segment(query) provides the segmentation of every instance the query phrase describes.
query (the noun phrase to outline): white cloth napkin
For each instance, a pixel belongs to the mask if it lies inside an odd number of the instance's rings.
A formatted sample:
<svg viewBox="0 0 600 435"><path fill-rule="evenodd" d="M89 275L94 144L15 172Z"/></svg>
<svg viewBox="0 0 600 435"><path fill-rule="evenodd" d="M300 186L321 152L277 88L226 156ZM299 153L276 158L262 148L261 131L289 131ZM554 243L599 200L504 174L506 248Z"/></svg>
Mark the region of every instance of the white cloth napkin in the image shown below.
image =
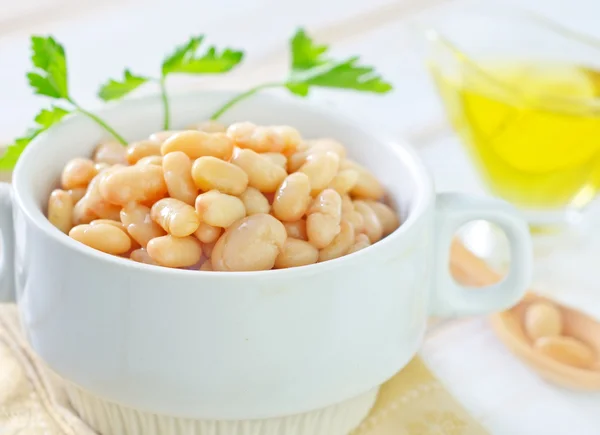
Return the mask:
<svg viewBox="0 0 600 435"><path fill-rule="evenodd" d="M578 392L567 390L548 383L514 356L497 339L486 319L479 318L455 321L435 329L428 334L420 355L433 372L438 376L453 395L494 435L600 435L600 393Z"/></svg>

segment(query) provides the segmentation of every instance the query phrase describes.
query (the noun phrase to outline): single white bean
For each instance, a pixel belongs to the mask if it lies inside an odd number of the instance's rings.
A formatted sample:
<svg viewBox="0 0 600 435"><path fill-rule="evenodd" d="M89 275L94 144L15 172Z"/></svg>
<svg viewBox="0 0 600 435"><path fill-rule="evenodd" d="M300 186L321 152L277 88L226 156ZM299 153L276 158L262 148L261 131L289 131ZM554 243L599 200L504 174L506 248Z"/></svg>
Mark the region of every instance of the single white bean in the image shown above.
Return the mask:
<svg viewBox="0 0 600 435"><path fill-rule="evenodd" d="M267 270L272 269L278 256L284 245L287 235L286 231L282 223L270 215L264 214L256 214L240 220L228 228L215 244L211 258L212 267L218 271L244 271Z"/></svg>
<svg viewBox="0 0 600 435"><path fill-rule="evenodd" d="M325 189L317 196L308 210L306 224L308 240L318 249L324 248L332 242L336 235L340 233L341 211L341 197L335 190L329 189Z"/></svg>

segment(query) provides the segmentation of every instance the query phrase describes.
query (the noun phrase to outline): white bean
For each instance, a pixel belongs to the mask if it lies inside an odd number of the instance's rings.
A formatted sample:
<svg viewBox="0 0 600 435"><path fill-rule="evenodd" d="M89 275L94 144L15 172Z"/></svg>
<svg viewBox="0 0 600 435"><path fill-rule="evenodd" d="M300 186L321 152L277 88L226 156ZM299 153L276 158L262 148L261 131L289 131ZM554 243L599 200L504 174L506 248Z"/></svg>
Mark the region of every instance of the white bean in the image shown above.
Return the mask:
<svg viewBox="0 0 600 435"><path fill-rule="evenodd" d="M233 224L236 221L244 217L246 213L243 202L237 197L225 194L215 190L211 190L198 196L195 205L196 210L201 221L212 226L226 228Z"/></svg>
<svg viewBox="0 0 600 435"><path fill-rule="evenodd" d="M324 248L332 242L336 235L340 233L341 211L341 197L337 192L331 189L325 189L314 200L307 213L307 219L306 224L308 240L318 249Z"/></svg>
<svg viewBox="0 0 600 435"><path fill-rule="evenodd" d="M319 257L319 252L313 245L306 241L290 238L288 237L285 242L281 251L277 257L274 265L277 269L303 266L316 263Z"/></svg>
<svg viewBox="0 0 600 435"><path fill-rule="evenodd" d="M277 190L275 196L272 206L274 216L282 221L296 221L302 218L306 211L311 200L311 187L309 178L305 173L298 172L287 176Z"/></svg>
<svg viewBox="0 0 600 435"><path fill-rule="evenodd" d="M218 271L244 271L267 270L272 269L279 254L282 249L287 238L287 234L282 223L270 215L264 214L256 214L240 220L228 228L215 244L211 258L212 267Z"/></svg>

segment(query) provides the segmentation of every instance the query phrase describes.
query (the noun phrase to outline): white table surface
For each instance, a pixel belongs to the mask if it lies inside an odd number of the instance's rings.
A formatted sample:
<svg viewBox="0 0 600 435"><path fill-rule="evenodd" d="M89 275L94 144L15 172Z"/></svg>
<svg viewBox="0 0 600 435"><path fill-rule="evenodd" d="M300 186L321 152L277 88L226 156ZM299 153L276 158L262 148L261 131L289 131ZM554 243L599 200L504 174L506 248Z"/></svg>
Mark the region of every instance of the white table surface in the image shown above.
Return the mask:
<svg viewBox="0 0 600 435"><path fill-rule="evenodd" d="M213 85L223 87L241 82L252 83L278 76L285 70L287 37L301 24L325 41L333 43L335 53L363 55L364 60L377 66L395 85L395 93L381 97L335 92L316 92L313 97L338 106L350 115L408 140L418 148L433 174L439 191L455 190L479 193L483 190L457 140L446 127L440 106L414 45L408 21L418 15L422 8L441 3L454 10L474 2L445 0L252 0L103 0L22 0L17 3L7 0L0 0L0 143L9 141L24 130L43 101L28 90L24 77L28 65L29 35L51 33L65 44L69 58L71 91L81 103L92 107L99 104L94 95L97 85L110 76L118 76L125 65L141 73L150 74L156 70L164 53L193 33L206 33L214 43L244 46L249 54L244 66L227 78L175 79L168 84L173 89ZM431 331L422 350L422 356L453 393L493 434L512 435L600 435L600 395L566 391L543 382L508 352L495 338L485 319L477 318L449 322ZM537 259L535 283L539 291L600 317L600 271L594 266L600 252L600 222L598 212L589 214L587 237L554 248ZM600 14L600 2L592 0L526 0L518 2L564 24L600 37L597 19Z"/></svg>

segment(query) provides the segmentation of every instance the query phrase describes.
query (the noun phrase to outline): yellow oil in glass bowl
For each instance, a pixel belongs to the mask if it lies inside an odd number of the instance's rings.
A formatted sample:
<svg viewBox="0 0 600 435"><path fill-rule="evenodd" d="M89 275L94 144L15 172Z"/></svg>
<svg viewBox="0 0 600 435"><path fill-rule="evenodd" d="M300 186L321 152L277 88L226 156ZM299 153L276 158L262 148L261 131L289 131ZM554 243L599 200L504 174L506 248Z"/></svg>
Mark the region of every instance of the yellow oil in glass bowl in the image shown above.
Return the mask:
<svg viewBox="0 0 600 435"><path fill-rule="evenodd" d="M560 63L501 60L493 60L463 69L452 74L432 66L434 76L451 121L462 138L488 186L493 193L525 209L548 209L581 208L593 199L600 188L600 111L596 99L600 94L600 73L591 69Z"/></svg>

